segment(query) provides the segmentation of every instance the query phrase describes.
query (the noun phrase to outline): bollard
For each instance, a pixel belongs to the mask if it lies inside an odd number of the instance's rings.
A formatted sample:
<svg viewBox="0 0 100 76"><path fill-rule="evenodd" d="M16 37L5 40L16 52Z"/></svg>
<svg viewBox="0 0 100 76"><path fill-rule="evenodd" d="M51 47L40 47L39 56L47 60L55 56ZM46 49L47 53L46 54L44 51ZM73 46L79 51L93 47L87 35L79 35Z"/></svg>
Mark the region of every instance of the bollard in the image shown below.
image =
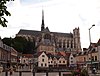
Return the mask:
<svg viewBox="0 0 100 76"><path fill-rule="evenodd" d="M6 71L5 74L5 76L8 76L8 71Z"/></svg>
<svg viewBox="0 0 100 76"><path fill-rule="evenodd" d="M46 76L48 76L48 71L46 71Z"/></svg>
<svg viewBox="0 0 100 76"><path fill-rule="evenodd" d="M59 70L59 76L61 76L61 72Z"/></svg>
<svg viewBox="0 0 100 76"><path fill-rule="evenodd" d="M20 70L19 72L19 76L22 76L22 72Z"/></svg>
<svg viewBox="0 0 100 76"><path fill-rule="evenodd" d="M35 72L33 70L33 76L35 76Z"/></svg>

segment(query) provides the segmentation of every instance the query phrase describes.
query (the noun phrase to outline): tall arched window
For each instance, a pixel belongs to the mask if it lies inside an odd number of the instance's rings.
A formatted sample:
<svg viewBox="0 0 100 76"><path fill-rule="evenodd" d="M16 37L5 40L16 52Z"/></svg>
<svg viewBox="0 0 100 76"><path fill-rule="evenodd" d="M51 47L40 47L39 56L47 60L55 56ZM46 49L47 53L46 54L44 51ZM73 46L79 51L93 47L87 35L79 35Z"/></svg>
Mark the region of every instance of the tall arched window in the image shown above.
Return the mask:
<svg viewBox="0 0 100 76"><path fill-rule="evenodd" d="M61 44L62 44L61 40L59 40L59 48L61 48Z"/></svg>
<svg viewBox="0 0 100 76"><path fill-rule="evenodd" d="M73 48L73 41L71 39L71 48Z"/></svg>
<svg viewBox="0 0 100 76"><path fill-rule="evenodd" d="M65 50L66 46L65 48L66 43L64 42L67 40L63 40L63 50Z"/></svg>
<svg viewBox="0 0 100 76"><path fill-rule="evenodd" d="M67 49L69 46L69 40L67 40Z"/></svg>

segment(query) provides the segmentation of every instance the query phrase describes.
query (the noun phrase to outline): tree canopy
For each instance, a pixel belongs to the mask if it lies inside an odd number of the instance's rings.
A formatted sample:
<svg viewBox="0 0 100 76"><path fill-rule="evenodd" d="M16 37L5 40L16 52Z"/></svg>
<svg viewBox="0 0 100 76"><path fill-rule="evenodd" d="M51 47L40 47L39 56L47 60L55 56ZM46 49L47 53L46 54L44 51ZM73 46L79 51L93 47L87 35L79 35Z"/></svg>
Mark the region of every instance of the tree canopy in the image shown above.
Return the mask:
<svg viewBox="0 0 100 76"><path fill-rule="evenodd" d="M6 7L7 2L11 1L15 1L13 0L0 0L0 25L4 27L7 27L7 24L6 23L8 22L4 16L11 16L10 12L7 10L7 5Z"/></svg>
<svg viewBox="0 0 100 76"><path fill-rule="evenodd" d="M31 41L26 39L27 38L21 37L17 37L13 38L4 38L2 39L3 43L7 45L12 47L19 52L24 54L35 53L34 49L35 51L36 47L35 49L35 43Z"/></svg>

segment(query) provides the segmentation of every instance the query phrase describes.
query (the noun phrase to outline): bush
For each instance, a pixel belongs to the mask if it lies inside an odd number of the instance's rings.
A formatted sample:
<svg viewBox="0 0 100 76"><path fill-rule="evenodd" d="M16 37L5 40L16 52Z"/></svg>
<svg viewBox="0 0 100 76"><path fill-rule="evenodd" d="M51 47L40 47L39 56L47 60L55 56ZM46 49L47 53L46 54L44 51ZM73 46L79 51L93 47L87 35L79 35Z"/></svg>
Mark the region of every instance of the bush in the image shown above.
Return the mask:
<svg viewBox="0 0 100 76"><path fill-rule="evenodd" d="M80 75L83 76L89 76L88 71L86 69L82 69Z"/></svg>

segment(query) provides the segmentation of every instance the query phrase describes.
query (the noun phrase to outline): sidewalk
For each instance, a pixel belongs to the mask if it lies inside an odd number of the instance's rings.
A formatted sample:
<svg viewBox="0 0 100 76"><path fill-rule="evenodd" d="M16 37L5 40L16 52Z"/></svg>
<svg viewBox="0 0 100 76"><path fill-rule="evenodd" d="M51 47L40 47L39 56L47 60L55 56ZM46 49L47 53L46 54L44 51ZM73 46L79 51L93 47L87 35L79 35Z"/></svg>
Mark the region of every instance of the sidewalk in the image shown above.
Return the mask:
<svg viewBox="0 0 100 76"><path fill-rule="evenodd" d="M23 75L21 76L32 76L32 73L30 72L25 72L21 74ZM19 72L14 72L11 76L19 76ZM0 73L0 76L5 76L5 72L1 72L3 73ZM10 75L8 71L8 76L10 76Z"/></svg>

